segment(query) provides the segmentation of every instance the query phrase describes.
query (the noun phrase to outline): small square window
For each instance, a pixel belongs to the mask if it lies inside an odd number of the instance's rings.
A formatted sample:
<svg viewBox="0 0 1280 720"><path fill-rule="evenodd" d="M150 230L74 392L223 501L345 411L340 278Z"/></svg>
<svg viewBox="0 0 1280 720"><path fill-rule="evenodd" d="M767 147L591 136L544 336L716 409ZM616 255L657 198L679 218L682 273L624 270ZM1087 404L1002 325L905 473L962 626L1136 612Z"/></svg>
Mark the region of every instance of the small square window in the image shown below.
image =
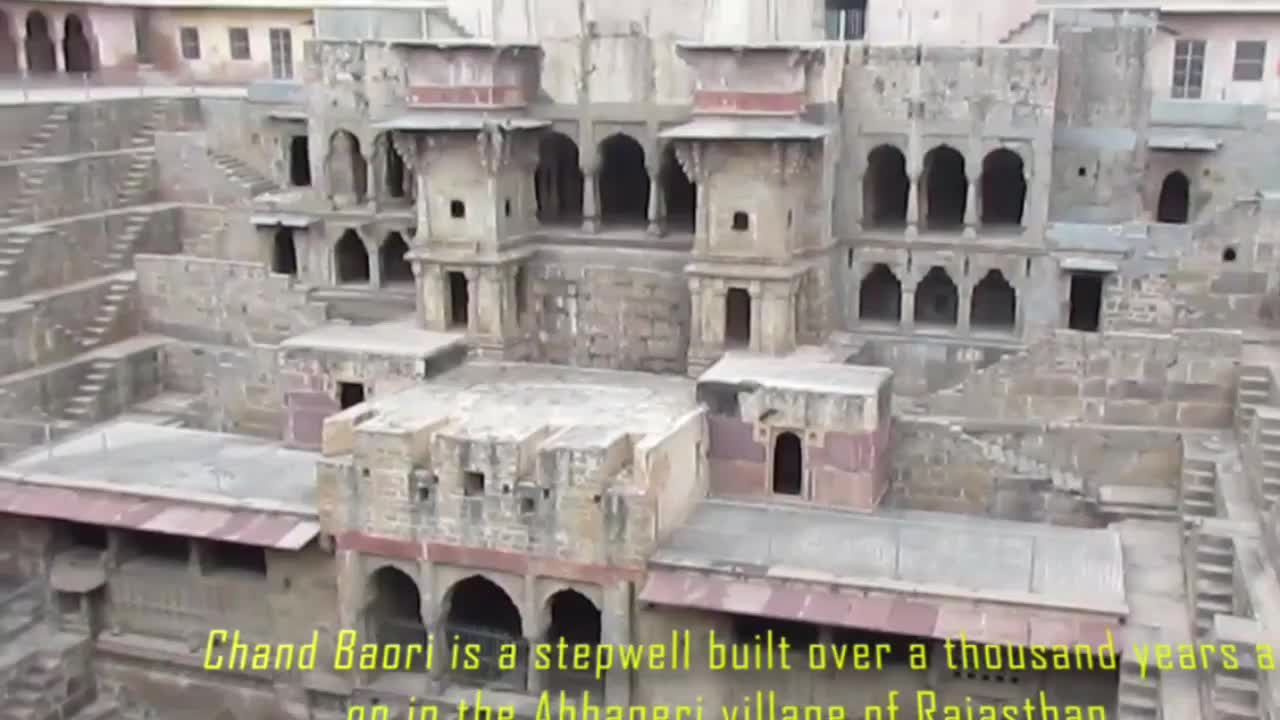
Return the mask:
<svg viewBox="0 0 1280 720"><path fill-rule="evenodd" d="M747 213L742 211L737 211L733 213L732 220L732 229L736 231L746 231L749 227L749 217Z"/></svg>
<svg viewBox="0 0 1280 720"><path fill-rule="evenodd" d="M484 473L472 472L464 472L463 482L464 496L469 497L475 497L482 496L485 491L485 485L486 479Z"/></svg>
<svg viewBox="0 0 1280 720"><path fill-rule="evenodd" d="M199 33L198 29L193 27L184 27L180 29L180 42L182 57L187 60L197 60L201 58L201 53Z"/></svg>
<svg viewBox="0 0 1280 720"><path fill-rule="evenodd" d="M231 58L234 60L251 60L251 55L249 33L247 28L229 28L229 41Z"/></svg>
<svg viewBox="0 0 1280 720"><path fill-rule="evenodd" d="M534 499L530 497L520 498L520 512L524 515L529 515L534 513L536 509L536 503Z"/></svg>
<svg viewBox="0 0 1280 720"><path fill-rule="evenodd" d="M452 200L450 203L450 214L452 218L459 219L465 218L466 214L466 207L464 202L460 200Z"/></svg>
<svg viewBox="0 0 1280 720"><path fill-rule="evenodd" d="M1266 41L1236 41L1235 46L1235 52L1232 81L1253 82L1262 81L1265 73Z"/></svg>

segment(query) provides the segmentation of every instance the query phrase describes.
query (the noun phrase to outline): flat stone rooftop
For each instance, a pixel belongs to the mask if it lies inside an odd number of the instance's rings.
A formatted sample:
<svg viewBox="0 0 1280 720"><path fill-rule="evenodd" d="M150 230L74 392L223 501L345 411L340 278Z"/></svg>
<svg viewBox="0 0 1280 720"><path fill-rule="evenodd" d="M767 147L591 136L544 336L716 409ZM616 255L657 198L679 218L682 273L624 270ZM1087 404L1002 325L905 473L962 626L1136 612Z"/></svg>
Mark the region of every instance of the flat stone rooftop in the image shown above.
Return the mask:
<svg viewBox="0 0 1280 720"><path fill-rule="evenodd" d="M617 430L642 435L660 432L697 408L692 379L621 371L582 369L536 364L472 361L447 371L418 386L367 402L363 407L369 415L357 422L361 430L400 431L420 428L428 424L450 420L472 437L518 438L540 428L578 426Z"/></svg>
<svg viewBox="0 0 1280 720"><path fill-rule="evenodd" d="M933 595L1124 615L1128 613L1120 538L1114 530L1072 528L941 513L910 511L882 511L868 515L817 509L710 500L698 504L685 524L673 532L648 561L653 566L744 574L772 579L804 581L862 589Z"/></svg>
<svg viewBox="0 0 1280 720"><path fill-rule="evenodd" d="M893 372L885 367L846 365L827 361L813 354L776 357L744 352L728 352L700 376L697 381L731 384L754 383L764 384L775 388L844 395L875 396L885 384L892 382Z"/></svg>
<svg viewBox="0 0 1280 720"><path fill-rule="evenodd" d="M408 320L361 326L353 325L329 325L284 340L279 346L286 350L301 349L348 353L360 353L394 357L426 357L462 345L463 337L456 333L442 333L422 330Z"/></svg>
<svg viewBox="0 0 1280 720"><path fill-rule="evenodd" d="M145 493L150 490L173 491L235 500L263 500L296 505L313 505L317 455L253 438L118 419L96 427L62 441L21 455L0 468L0 475L17 476L29 483L61 479L90 482L100 486Z"/></svg>

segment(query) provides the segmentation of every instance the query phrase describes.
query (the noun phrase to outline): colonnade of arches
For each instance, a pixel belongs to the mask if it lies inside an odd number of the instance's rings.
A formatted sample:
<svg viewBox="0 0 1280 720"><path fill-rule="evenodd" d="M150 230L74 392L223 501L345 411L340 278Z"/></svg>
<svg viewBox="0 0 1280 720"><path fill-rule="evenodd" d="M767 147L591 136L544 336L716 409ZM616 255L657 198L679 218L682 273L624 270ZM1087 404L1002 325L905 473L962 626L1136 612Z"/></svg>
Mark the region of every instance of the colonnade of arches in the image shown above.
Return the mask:
<svg viewBox="0 0 1280 720"><path fill-rule="evenodd" d="M411 177L401 156L393 147L390 132L382 133L374 140L375 146L374 158L380 160L376 168L372 168L364 153L359 138L352 132L338 129L330 136L326 160L330 196L355 205L364 204L370 197L371 193L383 198L398 199L412 197ZM306 138L300 136L292 139L290 145L290 181L296 186L306 186L311 184ZM370 178L371 169L376 173Z"/></svg>
<svg viewBox="0 0 1280 720"><path fill-rule="evenodd" d="M986 272L970 289L967 308L963 308L960 289L943 266L931 266L911 292L912 307L911 320L915 325L951 327L964 323L973 328L1010 331L1017 326L1017 292L1001 270L993 269ZM903 322L903 284L889 264L876 263L863 275L858 292L859 317L862 321L897 325ZM962 317L962 309L968 310Z"/></svg>
<svg viewBox="0 0 1280 720"><path fill-rule="evenodd" d="M599 645L602 638L602 615L599 607L583 593L567 587L548 596L544 609L545 627L538 628L539 623L527 623L519 606L501 585L477 573L454 583L444 595L436 642L446 643L435 651L449 654L456 643L472 645L478 649L476 666L452 670L466 680L525 688L527 684L529 641L570 647ZM422 599L416 581L402 570L385 565L372 574L368 581L364 620L375 641L384 646L395 645L426 644L431 630L422 614ZM541 684L548 689L578 690L599 687L593 672L556 670L550 673ZM513 648L519 654L514 663L501 661L502 652L512 653ZM422 672L420 665L403 669L409 672ZM526 637L532 631L537 637Z"/></svg>
<svg viewBox="0 0 1280 720"><path fill-rule="evenodd" d="M374 275L374 264L365 241L356 229L348 228L341 235L333 248L333 268L335 282L340 285L366 285L372 282ZM382 286L394 286L414 283L411 265L405 256L409 251L409 247L400 231L390 231L376 249L377 276ZM276 257L288 256L294 243L292 232L285 235L281 231L276 234Z"/></svg>
<svg viewBox="0 0 1280 720"><path fill-rule="evenodd" d="M931 230L950 230L977 223L985 227L1015 227L1023 224L1028 188L1024 162L1018 153L1007 148L995 148L984 157L975 183L963 154L949 145L938 145L925 154L919 178L910 177L906 155L894 145L882 144L869 151L863 183L863 226L870 228L895 228L917 223Z"/></svg>
<svg viewBox="0 0 1280 720"><path fill-rule="evenodd" d="M33 74L48 74L64 71L68 73L89 73L97 69L95 45L92 32L86 19L76 12L68 12L58 25L42 11L33 9L20 18L0 8L0 74L26 72Z"/></svg>

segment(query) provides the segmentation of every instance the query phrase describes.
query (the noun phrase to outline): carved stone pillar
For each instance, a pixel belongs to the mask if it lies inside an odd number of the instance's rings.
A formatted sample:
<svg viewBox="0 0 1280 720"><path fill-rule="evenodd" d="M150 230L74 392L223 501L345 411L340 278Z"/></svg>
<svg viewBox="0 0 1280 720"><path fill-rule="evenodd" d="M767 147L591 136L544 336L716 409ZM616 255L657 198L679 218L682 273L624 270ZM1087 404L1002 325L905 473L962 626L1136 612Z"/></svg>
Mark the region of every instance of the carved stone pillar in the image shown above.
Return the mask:
<svg viewBox="0 0 1280 720"><path fill-rule="evenodd" d="M902 284L902 289L900 323L900 327L903 332L911 332L914 328L914 315L916 282L912 280Z"/></svg>
<svg viewBox="0 0 1280 720"><path fill-rule="evenodd" d="M598 166L586 166L582 168L583 182L582 213L583 217L582 226L582 231L593 233L598 231L599 225L597 182Z"/></svg>
<svg viewBox="0 0 1280 720"><path fill-rule="evenodd" d="M913 173L909 178L909 188L907 202L906 218L907 222L906 233L907 237L913 238L918 235L918 231L920 216L919 188L920 180L920 174Z"/></svg>
<svg viewBox="0 0 1280 720"><path fill-rule="evenodd" d="M660 174L656 172L649 172L650 183L647 212L647 230L648 234L656 236L661 234L661 222L664 218L664 207Z"/></svg>
<svg viewBox="0 0 1280 720"><path fill-rule="evenodd" d="M975 179L971 178L967 181L966 192L966 198L964 216L964 237L976 237L976 227L979 219L978 198L978 184Z"/></svg>

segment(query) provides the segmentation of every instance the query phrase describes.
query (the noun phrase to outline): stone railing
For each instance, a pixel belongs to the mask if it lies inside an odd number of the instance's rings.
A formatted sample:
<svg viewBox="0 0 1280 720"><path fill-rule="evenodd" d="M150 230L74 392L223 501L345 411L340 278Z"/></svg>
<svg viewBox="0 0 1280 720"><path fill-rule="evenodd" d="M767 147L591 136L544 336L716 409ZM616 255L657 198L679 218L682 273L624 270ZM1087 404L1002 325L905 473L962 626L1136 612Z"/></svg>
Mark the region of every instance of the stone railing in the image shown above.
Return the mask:
<svg viewBox="0 0 1280 720"><path fill-rule="evenodd" d="M61 102L104 99L125 99L133 97L164 97L191 96L246 97L246 83L242 81L228 81L180 78L152 71L138 70L108 70L92 73L66 73L28 74L0 73L0 104L12 104L29 102Z"/></svg>

